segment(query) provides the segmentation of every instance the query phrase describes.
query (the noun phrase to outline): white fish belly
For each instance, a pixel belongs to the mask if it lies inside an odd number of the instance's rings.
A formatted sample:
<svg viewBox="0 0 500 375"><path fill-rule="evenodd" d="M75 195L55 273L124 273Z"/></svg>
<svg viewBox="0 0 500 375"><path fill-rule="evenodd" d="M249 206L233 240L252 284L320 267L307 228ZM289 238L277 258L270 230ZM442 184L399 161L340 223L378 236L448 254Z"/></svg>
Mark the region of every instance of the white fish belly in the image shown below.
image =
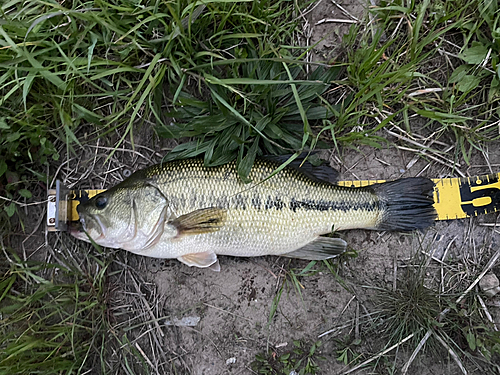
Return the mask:
<svg viewBox="0 0 500 375"><path fill-rule="evenodd" d="M322 212L311 210L298 210L294 212L287 209L262 212L251 209L246 210L229 210L227 219L222 228L216 232L194 235L187 235L174 238L167 236L163 236L157 245L139 254L147 256L163 258L177 258L184 255L209 251L221 255L249 257L268 255L282 255L303 247L321 235L337 229L347 229L351 226L358 227L360 222L364 222L369 228L371 222L376 222L377 218L375 214L371 216L362 211L344 212L333 211Z"/></svg>

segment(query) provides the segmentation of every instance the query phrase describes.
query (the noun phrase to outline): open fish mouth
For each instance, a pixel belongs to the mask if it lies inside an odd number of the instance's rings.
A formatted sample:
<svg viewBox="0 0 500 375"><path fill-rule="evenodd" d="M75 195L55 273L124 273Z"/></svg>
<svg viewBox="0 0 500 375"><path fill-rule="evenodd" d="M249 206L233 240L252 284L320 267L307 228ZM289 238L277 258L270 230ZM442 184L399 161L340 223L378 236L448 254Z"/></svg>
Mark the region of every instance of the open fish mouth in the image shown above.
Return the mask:
<svg viewBox="0 0 500 375"><path fill-rule="evenodd" d="M77 238L81 239L79 234L81 233L85 235L85 231L81 221L71 221L69 224L69 230L70 234Z"/></svg>
<svg viewBox="0 0 500 375"><path fill-rule="evenodd" d="M90 242L89 237L93 239L91 240L98 241L104 239L106 233L106 229L99 217L87 216L87 218L82 214L80 214L80 220L71 224L70 229L71 235L78 239Z"/></svg>
<svg viewBox="0 0 500 375"><path fill-rule="evenodd" d="M89 238L86 232L86 231L83 230L83 227L77 225L73 226L74 225L70 226L70 234L74 237L78 239L83 240L87 242L90 242Z"/></svg>

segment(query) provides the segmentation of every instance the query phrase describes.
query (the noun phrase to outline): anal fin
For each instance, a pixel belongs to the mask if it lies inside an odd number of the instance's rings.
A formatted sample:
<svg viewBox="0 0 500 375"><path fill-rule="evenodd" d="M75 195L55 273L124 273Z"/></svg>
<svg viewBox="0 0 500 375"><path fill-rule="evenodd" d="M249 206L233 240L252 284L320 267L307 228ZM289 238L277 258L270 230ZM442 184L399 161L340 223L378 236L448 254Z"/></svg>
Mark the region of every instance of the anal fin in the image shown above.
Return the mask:
<svg viewBox="0 0 500 375"><path fill-rule="evenodd" d="M332 258L337 256L345 252L347 245L345 241L339 238L322 237L318 237L318 238L304 246L300 248L289 253L283 254L281 255L286 257L302 259L309 260L323 260Z"/></svg>

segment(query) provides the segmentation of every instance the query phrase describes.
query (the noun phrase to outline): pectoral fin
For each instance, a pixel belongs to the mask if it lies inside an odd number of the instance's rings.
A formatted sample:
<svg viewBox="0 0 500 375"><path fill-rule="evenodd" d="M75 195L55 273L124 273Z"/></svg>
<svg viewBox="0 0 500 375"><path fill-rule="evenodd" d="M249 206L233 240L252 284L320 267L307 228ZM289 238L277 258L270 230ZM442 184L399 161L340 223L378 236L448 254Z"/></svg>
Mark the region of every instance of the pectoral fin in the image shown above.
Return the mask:
<svg viewBox="0 0 500 375"><path fill-rule="evenodd" d="M199 209L184 215L180 216L171 222L170 224L177 228L178 232L177 238L184 235L191 235L214 232L220 229L225 221L227 214L227 210L211 207L209 208Z"/></svg>
<svg viewBox="0 0 500 375"><path fill-rule="evenodd" d="M205 252L188 254L177 258L181 262L189 266L195 266L201 268L205 268L209 267L213 270L218 272L220 269L216 253L209 251Z"/></svg>
<svg viewBox="0 0 500 375"><path fill-rule="evenodd" d="M332 258L341 254L346 250L347 244L345 241L339 238L322 237L318 237L318 238L304 246L303 247L289 253L284 254L281 256L310 260L323 260L327 259Z"/></svg>

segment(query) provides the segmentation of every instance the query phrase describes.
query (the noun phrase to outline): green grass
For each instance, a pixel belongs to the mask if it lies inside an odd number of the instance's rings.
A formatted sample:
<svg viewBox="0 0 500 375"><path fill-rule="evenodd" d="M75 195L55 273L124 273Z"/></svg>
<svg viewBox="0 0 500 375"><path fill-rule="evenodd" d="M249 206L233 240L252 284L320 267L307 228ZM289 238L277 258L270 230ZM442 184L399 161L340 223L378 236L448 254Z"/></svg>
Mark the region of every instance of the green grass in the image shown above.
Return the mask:
<svg viewBox="0 0 500 375"><path fill-rule="evenodd" d="M396 289L388 286L374 287L374 320L368 327L364 339L377 334L381 352L392 349L372 363L375 369L382 371L395 371L399 351L436 359L451 356L456 363L466 371L484 373L493 373L498 371L497 361L500 357L500 337L493 324L484 316L485 311L481 303L481 294L470 292L470 286L479 276L484 267L489 267L484 260L468 266L465 260L447 261L447 267L456 268L455 272L440 281L440 286L436 282L436 270L428 266L428 259L421 255L416 255L399 274ZM460 283L450 281L459 273L463 273L463 279ZM411 365L413 359L408 359L402 370L404 374ZM353 363L358 364L363 361L358 360Z"/></svg>
<svg viewBox="0 0 500 375"><path fill-rule="evenodd" d="M499 36L492 26L499 18L496 1L403 2L396 1L389 3L383 2L373 11L386 23L372 35L363 33L360 39L354 31L347 39L348 49L347 83L353 87L354 97L351 103L332 124L332 130L338 131L347 126L353 126L365 117L376 119L378 126L366 126L366 133L371 134L394 124L410 137L416 133L425 137L431 135L435 141L443 137L457 144L453 158L462 158L468 163L471 150L479 147L484 142L498 139L500 135L493 125L499 118L498 104L500 95L498 75ZM410 118L416 114L423 127L417 127L410 123ZM356 140L360 135L356 134L349 140ZM436 89L439 94L434 94L428 89Z"/></svg>
<svg viewBox="0 0 500 375"><path fill-rule="evenodd" d="M0 333L2 340L0 347L0 374L64 374L80 373L92 363L98 364L98 355L99 339L105 335L107 330L106 266L93 276L82 270L71 270L58 264L48 264L32 262L24 262L13 252L5 255L10 261L10 269L4 270L0 281Z"/></svg>
<svg viewBox="0 0 500 375"><path fill-rule="evenodd" d="M425 268L416 266L416 269L408 268L402 277L396 290L384 288L378 291L377 306L383 318L381 318L382 326L377 328L386 335L387 345L390 346L402 340L412 333L416 333L413 337L410 345L417 345L428 329L434 329L440 324L436 319L444 308L440 295L432 289L424 285L425 279Z"/></svg>
<svg viewBox="0 0 500 375"><path fill-rule="evenodd" d="M12 233L22 233L30 215L28 203L42 199L56 169L81 153L87 143L98 139L107 144L135 143L136 134L145 129L154 129L159 136L180 141L166 159L202 155L209 166L236 159L240 176L245 179L257 154L291 154L310 149L389 145L397 135L400 144L418 154L449 166L448 160L470 161L471 153L498 139L500 85L500 12L496 0L406 1L381 2L371 13L376 22L353 26L344 40L344 54L329 61L307 65L304 58L310 49L296 44L302 27L298 11L309 5L287 1L130 1L126 0L70 1L10 0L0 5L0 231L4 248L16 247ZM95 366L106 373L107 342L115 340L131 353L124 365L133 374L136 349L128 345L127 335L109 338L106 305L106 262L97 276L59 264L32 264L13 254L2 259L0 281L0 373L78 373ZM411 279L400 290L386 294L386 323L395 341L409 332L433 328L432 314L445 306L432 292ZM498 336L474 317L464 323L461 308L450 304L448 337L462 337L472 351L479 350L487 357L498 352ZM409 320L404 301L425 300L417 314L423 319ZM299 278L308 275L290 272L291 282L300 293Z"/></svg>
<svg viewBox="0 0 500 375"><path fill-rule="evenodd" d="M321 344L319 341L312 344L294 340L293 345L293 349L284 353L280 354L273 350L268 354L261 353L256 355L256 359L251 366L253 371L259 374L272 375L286 374L311 375L320 372L320 364L323 358L318 355L317 351Z"/></svg>

